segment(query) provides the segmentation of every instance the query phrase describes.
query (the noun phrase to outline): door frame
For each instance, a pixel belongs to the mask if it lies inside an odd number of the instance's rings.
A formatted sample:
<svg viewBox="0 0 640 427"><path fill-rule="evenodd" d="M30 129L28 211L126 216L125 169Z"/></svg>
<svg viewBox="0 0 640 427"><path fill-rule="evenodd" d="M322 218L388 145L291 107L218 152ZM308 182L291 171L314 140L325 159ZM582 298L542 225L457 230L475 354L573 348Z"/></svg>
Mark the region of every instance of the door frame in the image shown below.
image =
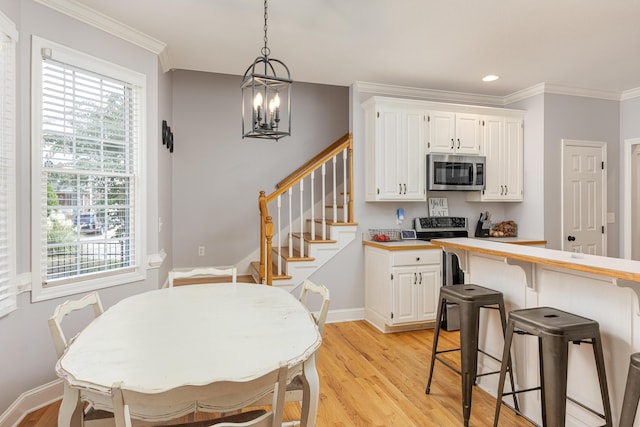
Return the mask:
<svg viewBox="0 0 640 427"><path fill-rule="evenodd" d="M564 161L566 147L571 146L590 148L600 148L602 159L605 165L605 169L601 170L602 176L602 192L601 196L602 208L602 218L605 232L602 235L602 256L607 256L608 233L607 218L607 176L606 172L607 162L607 146L606 142L600 141L579 140L567 139L562 139L561 142L561 225L560 229L561 235L561 250L565 251L565 232L564 227L565 205L564 182L565 178Z"/></svg>
<svg viewBox="0 0 640 427"><path fill-rule="evenodd" d="M623 205L624 218L622 231L623 241L623 251L622 258L631 259L632 251L632 238L631 234L632 230L632 219L630 213L632 209L632 156L636 145L640 145L640 138L624 139L624 147L623 156L624 166L623 173L624 175L623 180L624 184Z"/></svg>

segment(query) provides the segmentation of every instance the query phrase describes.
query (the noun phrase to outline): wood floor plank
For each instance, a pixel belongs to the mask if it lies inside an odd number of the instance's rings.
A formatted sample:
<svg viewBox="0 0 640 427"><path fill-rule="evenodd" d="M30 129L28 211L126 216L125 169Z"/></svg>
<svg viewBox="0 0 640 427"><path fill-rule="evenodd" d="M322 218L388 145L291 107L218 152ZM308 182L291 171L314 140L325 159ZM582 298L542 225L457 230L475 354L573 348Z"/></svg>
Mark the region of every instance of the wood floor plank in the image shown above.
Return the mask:
<svg viewBox="0 0 640 427"><path fill-rule="evenodd" d="M317 427L445 427L462 425L460 377L442 364L437 363L430 395L425 395L433 336L432 329L390 334L383 334L365 321L326 324L321 349L318 356L318 369L321 386L317 422ZM478 387L474 388L470 427L492 426L496 400ZM18 427L56 427L59 401L28 415ZM500 426L519 427L534 427L527 420L514 414L510 409L502 408ZM442 331L439 344L440 349L458 347L459 333ZM285 408L285 420L299 419L300 409L298 403L288 403ZM459 353L453 352L447 356L455 366L459 366ZM197 414L195 420L207 419L210 414Z"/></svg>

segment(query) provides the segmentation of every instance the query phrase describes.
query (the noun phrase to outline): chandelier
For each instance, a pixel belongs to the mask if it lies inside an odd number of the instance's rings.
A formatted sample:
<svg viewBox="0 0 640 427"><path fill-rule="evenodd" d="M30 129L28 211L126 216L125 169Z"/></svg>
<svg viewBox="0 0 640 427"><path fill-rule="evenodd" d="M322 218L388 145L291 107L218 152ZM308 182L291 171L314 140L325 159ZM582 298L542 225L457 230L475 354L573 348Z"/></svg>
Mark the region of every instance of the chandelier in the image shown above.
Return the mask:
<svg viewBox="0 0 640 427"><path fill-rule="evenodd" d="M291 109L290 111L292 81L288 67L281 61L269 57L270 51L267 45L268 40L267 33L268 28L267 21L267 0L264 0L264 45L261 50L262 56L257 57L244 73L242 85L242 137L260 138L277 140L285 136L289 136L291 132Z"/></svg>

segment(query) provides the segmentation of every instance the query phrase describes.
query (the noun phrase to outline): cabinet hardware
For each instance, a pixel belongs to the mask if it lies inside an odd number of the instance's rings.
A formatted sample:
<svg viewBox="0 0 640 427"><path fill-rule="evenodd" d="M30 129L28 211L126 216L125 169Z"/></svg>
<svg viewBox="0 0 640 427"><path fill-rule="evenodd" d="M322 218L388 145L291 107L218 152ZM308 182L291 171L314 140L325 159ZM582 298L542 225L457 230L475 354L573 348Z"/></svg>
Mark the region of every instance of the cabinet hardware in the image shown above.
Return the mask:
<svg viewBox="0 0 640 427"><path fill-rule="evenodd" d="M378 111L377 113L377 118L381 117L380 116L380 114Z"/></svg>
<svg viewBox="0 0 640 427"><path fill-rule="evenodd" d="M399 193L401 196L402 192L402 184L399 184Z"/></svg>
<svg viewBox="0 0 640 427"><path fill-rule="evenodd" d="M391 280L395 279L394 278L393 273L391 273L390 276Z"/></svg>
<svg viewBox="0 0 640 427"><path fill-rule="evenodd" d="M508 187L509 186L505 185L505 195L509 194L508 193Z"/></svg>
<svg viewBox="0 0 640 427"><path fill-rule="evenodd" d="M457 149L460 149L460 145L461 145L459 137L457 140L458 144Z"/></svg>
<svg viewBox="0 0 640 427"><path fill-rule="evenodd" d="M406 184L402 184L404 185L404 193L402 193L406 195L407 189L406 187L408 186Z"/></svg>
<svg viewBox="0 0 640 427"><path fill-rule="evenodd" d="M417 273L414 273L414 285L417 284Z"/></svg>
<svg viewBox="0 0 640 427"><path fill-rule="evenodd" d="M419 282L420 286L422 283L422 273L419 273L419 279L420 277Z"/></svg>
<svg viewBox="0 0 640 427"><path fill-rule="evenodd" d="M455 139L451 138L451 143L452 143L450 148L453 149L454 149L454 140Z"/></svg>
<svg viewBox="0 0 640 427"><path fill-rule="evenodd" d="M394 317L394 316L393 312L391 312L390 317L392 320Z"/></svg>
<svg viewBox="0 0 640 427"><path fill-rule="evenodd" d="M603 160L601 163L601 169L604 170L605 168L605 163Z"/></svg>
<svg viewBox="0 0 640 427"><path fill-rule="evenodd" d="M602 226L601 229L602 234L606 233L605 232L605 226Z"/></svg>
<svg viewBox="0 0 640 427"><path fill-rule="evenodd" d="M416 261L420 261L420 257L416 257Z"/></svg>

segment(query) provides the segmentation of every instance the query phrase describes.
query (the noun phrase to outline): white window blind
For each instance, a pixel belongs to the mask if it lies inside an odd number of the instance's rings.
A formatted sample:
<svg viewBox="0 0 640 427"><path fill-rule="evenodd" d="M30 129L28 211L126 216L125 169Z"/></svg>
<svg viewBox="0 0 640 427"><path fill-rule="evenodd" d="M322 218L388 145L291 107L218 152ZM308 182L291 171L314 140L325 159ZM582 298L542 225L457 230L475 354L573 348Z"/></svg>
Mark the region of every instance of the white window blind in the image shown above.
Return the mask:
<svg viewBox="0 0 640 427"><path fill-rule="evenodd" d="M138 232L140 225L139 205L139 155L141 142L141 86L109 74L109 69L92 63L86 58L80 58L72 64L73 55L53 48L40 47L40 73L38 157L39 228L39 283L44 288L100 280L133 271L139 267Z"/></svg>
<svg viewBox="0 0 640 427"><path fill-rule="evenodd" d="M8 20L2 15L0 19L0 316L3 316L16 309L17 288L16 283L16 263L15 259L16 249L15 220L16 215L15 178L15 96L16 89L15 58L17 33L13 32Z"/></svg>

